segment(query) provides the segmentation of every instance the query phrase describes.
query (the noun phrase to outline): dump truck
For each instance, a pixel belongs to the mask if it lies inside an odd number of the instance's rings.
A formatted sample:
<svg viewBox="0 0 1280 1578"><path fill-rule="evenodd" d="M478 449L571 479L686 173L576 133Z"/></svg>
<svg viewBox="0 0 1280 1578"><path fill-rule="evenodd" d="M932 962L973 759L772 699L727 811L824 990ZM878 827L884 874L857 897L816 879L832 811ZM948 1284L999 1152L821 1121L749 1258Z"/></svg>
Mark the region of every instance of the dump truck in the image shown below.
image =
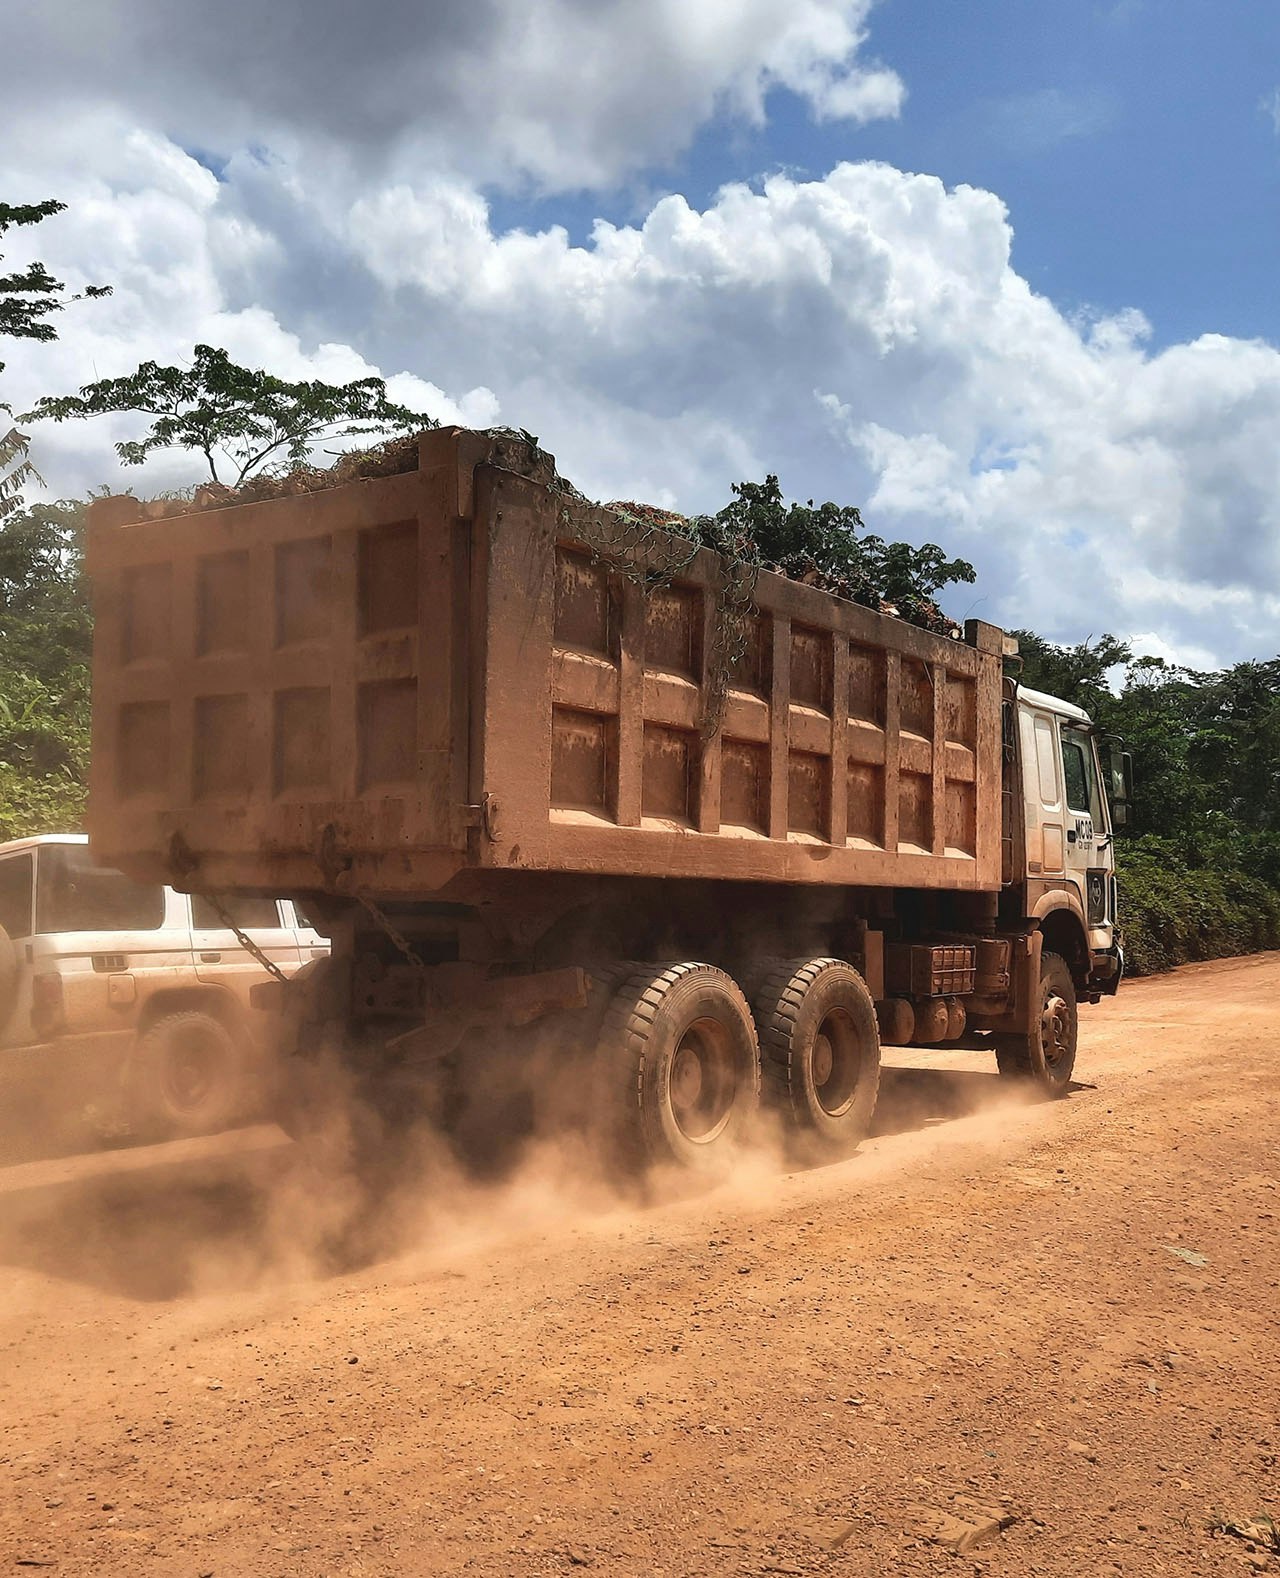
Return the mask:
<svg viewBox="0 0 1280 1578"><path fill-rule="evenodd" d="M1057 1097L1071 1086L1079 1005L1114 992L1122 976L1112 836L1127 801L1127 759L1102 755L1090 719L1076 707L1017 685L1009 637L980 620L949 638L770 571L755 571L628 513L589 504L559 480L549 456L514 436L448 428L421 434L406 470L300 494L206 508L105 497L90 512L88 553L96 606L90 832L96 858L138 879L227 899L292 894L332 939L332 955L256 992L279 1009L283 1122L320 1046L390 1115L408 1113L441 1069L468 1070L483 1101L485 1060L497 1044L557 1049L528 1065L580 1094L577 1116L638 1162L702 1167L733 1152L767 1109L796 1145L822 1157L850 1153L868 1130L877 1095L881 1045L989 1045L1001 1074Z"/></svg>

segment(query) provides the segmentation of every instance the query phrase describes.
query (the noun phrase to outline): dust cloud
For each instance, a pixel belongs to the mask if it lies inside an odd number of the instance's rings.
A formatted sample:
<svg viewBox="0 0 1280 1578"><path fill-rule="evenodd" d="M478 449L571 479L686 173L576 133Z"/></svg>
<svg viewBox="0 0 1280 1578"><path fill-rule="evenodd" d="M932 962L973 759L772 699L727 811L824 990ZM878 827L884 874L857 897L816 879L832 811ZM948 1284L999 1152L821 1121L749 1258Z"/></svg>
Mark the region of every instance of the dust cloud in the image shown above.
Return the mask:
<svg viewBox="0 0 1280 1578"><path fill-rule="evenodd" d="M272 1124L166 1144L68 1152L66 1126L41 1158L0 1166L0 1263L94 1284L109 1294L148 1302L286 1289L346 1275L377 1263L408 1257L425 1268L499 1250L503 1244L641 1220L656 1209L711 1196L717 1208L744 1213L776 1203L798 1161L777 1118L765 1112L746 1143L706 1177L674 1169L639 1173L621 1163L616 1145L573 1125L586 1094L572 1073L553 1079L557 1048L548 1044L531 1063L491 1055L464 1097L430 1099L412 1122L363 1098L350 1073L322 1063L307 1064L311 1087L304 1133L292 1143ZM880 1184L889 1173L906 1173L949 1144L996 1144L1027 1097L998 1078L981 1060L888 1050L873 1134L854 1158L838 1163L851 1190Z"/></svg>

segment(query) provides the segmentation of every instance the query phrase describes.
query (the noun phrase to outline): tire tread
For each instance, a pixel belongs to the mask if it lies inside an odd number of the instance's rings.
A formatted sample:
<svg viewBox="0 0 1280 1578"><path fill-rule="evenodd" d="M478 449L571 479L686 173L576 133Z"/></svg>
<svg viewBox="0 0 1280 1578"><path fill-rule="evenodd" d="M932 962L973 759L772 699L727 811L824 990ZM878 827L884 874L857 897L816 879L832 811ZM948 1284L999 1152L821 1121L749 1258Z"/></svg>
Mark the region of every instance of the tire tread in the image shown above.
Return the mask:
<svg viewBox="0 0 1280 1578"><path fill-rule="evenodd" d="M742 990L724 970L697 961L668 964L637 964L621 977L601 1022L599 1045L605 1057L620 1054L622 1081L615 1087L617 1104L611 1125L631 1166L643 1166L647 1159L641 1120L650 1036L664 1002L671 990L681 981L696 973L709 972L735 997L748 1023L752 1023L751 1008ZM761 1059L756 1059L756 1097L759 1093Z"/></svg>
<svg viewBox="0 0 1280 1578"><path fill-rule="evenodd" d="M777 962L759 981L754 999L760 1046L763 1089L769 1104L785 1119L792 1131L792 1140L803 1150L823 1146L811 1129L812 1123L804 1093L803 1076L797 1062L797 1024L807 996L828 969L851 970L847 962L833 957L816 957ZM880 1075L877 1056L871 1105L873 1113Z"/></svg>

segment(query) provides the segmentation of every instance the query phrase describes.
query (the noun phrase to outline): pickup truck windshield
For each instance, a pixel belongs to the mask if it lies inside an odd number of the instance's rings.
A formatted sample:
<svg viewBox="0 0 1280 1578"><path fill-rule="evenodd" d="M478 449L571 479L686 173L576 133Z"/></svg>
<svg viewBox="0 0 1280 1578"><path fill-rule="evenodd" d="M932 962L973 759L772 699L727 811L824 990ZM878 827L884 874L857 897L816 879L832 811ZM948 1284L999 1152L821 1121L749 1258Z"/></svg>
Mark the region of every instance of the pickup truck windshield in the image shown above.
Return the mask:
<svg viewBox="0 0 1280 1578"><path fill-rule="evenodd" d="M37 865L36 932L43 933L156 930L164 921L164 888L134 883L118 871L96 865L84 845L48 845L40 848Z"/></svg>

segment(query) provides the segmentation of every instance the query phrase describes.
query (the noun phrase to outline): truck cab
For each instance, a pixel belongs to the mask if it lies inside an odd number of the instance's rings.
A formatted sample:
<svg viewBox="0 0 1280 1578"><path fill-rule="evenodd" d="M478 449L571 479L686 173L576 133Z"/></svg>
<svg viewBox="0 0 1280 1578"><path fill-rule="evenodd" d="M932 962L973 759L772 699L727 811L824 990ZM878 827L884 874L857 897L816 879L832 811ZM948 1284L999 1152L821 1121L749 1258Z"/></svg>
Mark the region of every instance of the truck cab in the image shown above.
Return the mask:
<svg viewBox="0 0 1280 1578"><path fill-rule="evenodd" d="M1116 909L1114 814L1105 787L1112 775L1104 773L1097 732L1087 713L1073 704L1020 685L1005 702L1017 719L1012 743L1020 771L1020 793L1011 809L1016 820L1010 832L1014 858L1011 876L1028 920L1037 921L1047 948L1067 959L1083 993L1090 1001L1115 992L1123 973L1123 955ZM1114 782L1119 806L1126 804L1123 771Z"/></svg>

